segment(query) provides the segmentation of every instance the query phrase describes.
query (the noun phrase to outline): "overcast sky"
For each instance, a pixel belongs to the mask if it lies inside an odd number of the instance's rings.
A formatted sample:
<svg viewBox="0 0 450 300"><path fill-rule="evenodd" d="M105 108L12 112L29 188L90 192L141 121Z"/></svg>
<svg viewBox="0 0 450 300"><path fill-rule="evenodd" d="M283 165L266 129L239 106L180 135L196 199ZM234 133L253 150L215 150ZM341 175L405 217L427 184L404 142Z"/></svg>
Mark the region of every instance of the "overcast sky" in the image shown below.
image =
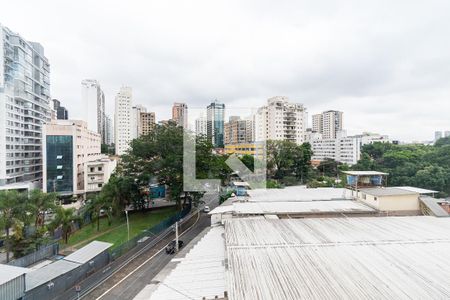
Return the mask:
<svg viewBox="0 0 450 300"><path fill-rule="evenodd" d="M41 43L51 64L51 97L60 99L68 109L71 117L82 118L80 82L87 77L99 80L107 96L107 111L113 115L115 94L123 84L133 87L134 103L142 104L156 113L157 119L168 119L173 101L184 101L191 107L203 107L216 98L230 107L255 107L263 105L270 96L283 95L306 106L311 115L327 109L344 110L344 125L351 134L366 131L389 134L392 138L406 140L432 140L435 130L450 130L450 0L370 1L300 1L233 0L175 1L164 0L156 1L27 1L15 0L0 2L0 22L27 39Z"/></svg>

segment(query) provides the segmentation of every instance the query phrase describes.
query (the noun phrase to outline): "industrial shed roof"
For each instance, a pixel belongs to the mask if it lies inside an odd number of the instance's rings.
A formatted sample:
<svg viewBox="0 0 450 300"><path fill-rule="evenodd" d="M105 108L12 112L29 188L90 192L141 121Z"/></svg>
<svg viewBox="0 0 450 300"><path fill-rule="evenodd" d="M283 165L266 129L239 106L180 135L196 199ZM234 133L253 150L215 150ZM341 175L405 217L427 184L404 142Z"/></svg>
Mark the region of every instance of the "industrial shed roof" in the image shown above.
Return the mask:
<svg viewBox="0 0 450 300"><path fill-rule="evenodd" d="M429 190L418 188L406 186L404 187L397 187L375 188L364 188L360 189L360 191L369 195L378 196L382 197L383 196L391 196L404 195L425 194L429 194L438 193L437 191Z"/></svg>
<svg viewBox="0 0 450 300"><path fill-rule="evenodd" d="M25 268L18 267L4 264L0 264L0 285L1 285L14 279L30 271L29 269Z"/></svg>
<svg viewBox="0 0 450 300"><path fill-rule="evenodd" d="M450 258L450 222L446 218L422 217L393 217L321 219L261 220L235 219L226 221L225 230L228 264L228 289L230 299L369 299L432 299L450 297L450 269L447 262Z"/></svg>
<svg viewBox="0 0 450 300"><path fill-rule="evenodd" d="M167 277L163 279L151 296L148 296L148 290L144 289L137 299L153 299L158 300L162 299L169 300L200 299L204 297L207 299L213 299L216 295L221 297L226 289L225 270L225 248L223 234L224 230L223 227L211 227L209 230L193 248L184 257L173 259L179 262Z"/></svg>
<svg viewBox="0 0 450 300"><path fill-rule="evenodd" d="M375 210L366 205L355 201L347 200L328 200L326 201L310 201L288 202L236 202L231 205L224 206L220 206L211 211L210 214L232 213L235 214L310 214L333 213L353 213L374 212Z"/></svg>
<svg viewBox="0 0 450 300"><path fill-rule="evenodd" d="M62 259L47 265L39 269L34 270L26 274L26 290L29 291L58 277L77 268L81 264L68 261Z"/></svg>
<svg viewBox="0 0 450 300"><path fill-rule="evenodd" d="M94 241L83 247L71 254L65 257L64 260L70 261L78 263L83 264L90 261L91 260L96 256L100 254L104 251L110 248L113 244L105 242L98 241Z"/></svg>
<svg viewBox="0 0 450 300"><path fill-rule="evenodd" d="M248 201L253 202L270 202L281 201L285 202L292 201L315 201L352 199L351 192L350 190L342 188L306 188L306 186L293 186L280 189L262 189L248 190L247 193L249 194Z"/></svg>

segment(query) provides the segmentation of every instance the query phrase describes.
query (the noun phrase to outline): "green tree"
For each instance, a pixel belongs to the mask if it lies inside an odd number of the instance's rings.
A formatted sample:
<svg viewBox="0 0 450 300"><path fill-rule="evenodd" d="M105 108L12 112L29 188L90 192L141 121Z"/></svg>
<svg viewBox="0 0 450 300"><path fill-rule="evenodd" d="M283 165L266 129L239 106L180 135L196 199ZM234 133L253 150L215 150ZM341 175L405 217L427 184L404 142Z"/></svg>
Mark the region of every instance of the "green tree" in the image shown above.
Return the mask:
<svg viewBox="0 0 450 300"><path fill-rule="evenodd" d="M9 191L0 191L0 223L5 232L6 240L7 263L10 259L10 254L12 247L12 242L10 238L10 229L13 227L20 228L21 231L23 227L21 223L21 218L27 215L24 209L24 204L26 201L25 195L16 191L13 190Z"/></svg>
<svg viewBox="0 0 450 300"><path fill-rule="evenodd" d="M56 208L57 194L55 193L45 193L38 189L35 189L30 192L29 198L29 202L33 210L33 215L35 218L34 225L37 230L45 225L45 212L49 210L53 210Z"/></svg>
<svg viewBox="0 0 450 300"><path fill-rule="evenodd" d="M61 227L65 243L67 244L70 236L72 232L73 224L75 221L79 220L79 217L75 214L75 210L74 208L70 208L66 209L60 206L58 206L56 210L55 218L54 218L52 226L55 229L59 227Z"/></svg>
<svg viewBox="0 0 450 300"><path fill-rule="evenodd" d="M101 230L100 229L100 219L103 213L108 219L108 225L112 224L111 223L112 215L112 208L111 204L108 199L103 195L105 194L101 194L95 196L90 199L87 200L88 203L85 212L90 215L92 219L96 220L97 227L97 231Z"/></svg>
<svg viewBox="0 0 450 300"><path fill-rule="evenodd" d="M150 182L154 180L160 184L168 187L167 196L170 200L175 201L180 209L187 204L187 201L198 199L202 193L194 192L185 192L183 189L183 128L172 123L157 127L148 134L132 141L128 154L123 156L121 164L117 172L118 176L129 176L135 179L135 181L140 191L145 191L148 187ZM225 165L225 157L213 153L212 145L205 137L197 137L187 132L189 139L195 139L196 151L196 156L197 178L220 178L223 182L230 172Z"/></svg>

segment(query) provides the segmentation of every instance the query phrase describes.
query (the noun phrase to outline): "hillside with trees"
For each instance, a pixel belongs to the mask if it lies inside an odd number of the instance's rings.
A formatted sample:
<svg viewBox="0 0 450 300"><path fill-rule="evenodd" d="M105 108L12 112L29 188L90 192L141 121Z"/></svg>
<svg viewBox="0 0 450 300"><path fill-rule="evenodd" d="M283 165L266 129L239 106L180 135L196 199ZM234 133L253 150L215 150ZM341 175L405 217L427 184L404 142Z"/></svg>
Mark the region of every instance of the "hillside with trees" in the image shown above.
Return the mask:
<svg viewBox="0 0 450 300"><path fill-rule="evenodd" d="M442 196L446 196L450 195L450 137L438 140L435 144L430 146L424 145L397 145L389 143L377 143L363 146L361 160L351 169L358 170L375 170L390 173L389 180L389 186L399 186L404 185L413 186L440 191Z"/></svg>

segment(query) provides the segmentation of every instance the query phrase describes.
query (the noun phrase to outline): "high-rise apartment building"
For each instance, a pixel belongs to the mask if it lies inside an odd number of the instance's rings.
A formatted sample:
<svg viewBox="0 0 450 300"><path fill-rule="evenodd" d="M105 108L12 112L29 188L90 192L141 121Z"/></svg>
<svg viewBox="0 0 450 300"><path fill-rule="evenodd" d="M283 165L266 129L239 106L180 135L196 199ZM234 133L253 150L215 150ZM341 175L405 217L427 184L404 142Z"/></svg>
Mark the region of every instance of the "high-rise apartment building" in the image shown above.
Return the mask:
<svg viewBox="0 0 450 300"><path fill-rule="evenodd" d="M140 123L139 130L140 128L139 136L148 134L154 129L156 125L156 121L155 114L154 112L141 112L140 117Z"/></svg>
<svg viewBox="0 0 450 300"><path fill-rule="evenodd" d="M57 119L65 120L69 119L68 111L65 107L61 106L61 104L59 100L55 99L53 99L53 108L55 112L56 118Z"/></svg>
<svg viewBox="0 0 450 300"><path fill-rule="evenodd" d="M195 120L195 131L196 135L207 135L207 120L204 114L205 113L201 113L199 117Z"/></svg>
<svg viewBox="0 0 450 300"><path fill-rule="evenodd" d="M436 131L435 134L435 141L436 141L442 138L443 136L443 135L442 131Z"/></svg>
<svg viewBox="0 0 450 300"><path fill-rule="evenodd" d="M178 126L182 126L185 128L189 127L188 126L188 107L186 103L177 103L177 102L173 104L172 111L172 119Z"/></svg>
<svg viewBox="0 0 450 300"><path fill-rule="evenodd" d="M312 135L310 140L307 141L312 145L313 154L312 160L323 161L327 159L332 159L336 161L350 165L353 165L357 163L361 156L361 149L363 145L379 142L385 143L390 142L389 137L385 135L373 134L366 133L354 136L346 136L345 131L340 131L336 138L328 139L323 139L321 135L317 133Z"/></svg>
<svg viewBox="0 0 450 300"><path fill-rule="evenodd" d="M343 113L339 111L331 110L324 112L320 114L313 115L312 120L312 128L313 132L322 134L324 139L332 139L337 138L339 132L343 130Z"/></svg>
<svg viewBox="0 0 450 300"><path fill-rule="evenodd" d="M82 90L82 100L87 118L88 127L90 131L91 130L100 134L102 138L102 143L106 144L106 124L105 101L105 96L103 91L98 81L93 79L86 79L81 82Z"/></svg>
<svg viewBox="0 0 450 300"><path fill-rule="evenodd" d="M43 131L44 143L43 147L44 153L43 188L44 192L57 192L63 196L82 195L85 191L84 181L85 163L90 161L99 159L101 156L101 135L88 129L88 125L85 121L73 120L53 120L44 125Z"/></svg>
<svg viewBox="0 0 450 300"><path fill-rule="evenodd" d="M114 126L113 121L111 117L107 115L105 118L105 120L106 132L105 130L106 136L105 141L107 145L112 145L114 142Z"/></svg>
<svg viewBox="0 0 450 300"><path fill-rule="evenodd" d="M48 59L44 56L44 48L38 43L26 41L23 37L0 24L0 185L4 185L25 182L32 182L38 185L41 181L43 175L42 170L42 127L45 122L49 121L51 116L50 89L50 67Z"/></svg>
<svg viewBox="0 0 450 300"><path fill-rule="evenodd" d="M290 102L288 97L278 96L268 99L266 106L260 107L254 117L255 127L255 137L256 141L275 140L287 140L299 144L303 143L307 125L307 113L306 109L302 104Z"/></svg>
<svg viewBox="0 0 450 300"><path fill-rule="evenodd" d="M122 87L118 93L115 98L115 120L114 124L115 134L114 133L116 154L119 155L123 155L129 148L129 144L132 139L131 125L132 103L132 91L131 87Z"/></svg>
<svg viewBox="0 0 450 300"><path fill-rule="evenodd" d="M225 105L216 100L207 106L207 136L211 141L215 148L224 148L224 127L225 109Z"/></svg>
<svg viewBox="0 0 450 300"><path fill-rule="evenodd" d="M323 133L323 115L321 114L316 114L312 116L312 131L315 133Z"/></svg>
<svg viewBox="0 0 450 300"><path fill-rule="evenodd" d="M135 139L139 137L140 136L140 132L142 132L142 129L140 128L141 124L140 117L141 119L141 113L145 113L147 110L144 106L140 105L136 105L132 107L130 125L131 123L131 139Z"/></svg>
<svg viewBox="0 0 450 300"><path fill-rule="evenodd" d="M253 142L253 120L244 120L237 116L230 117L228 122L224 124L224 141L225 145L245 143L249 143Z"/></svg>

